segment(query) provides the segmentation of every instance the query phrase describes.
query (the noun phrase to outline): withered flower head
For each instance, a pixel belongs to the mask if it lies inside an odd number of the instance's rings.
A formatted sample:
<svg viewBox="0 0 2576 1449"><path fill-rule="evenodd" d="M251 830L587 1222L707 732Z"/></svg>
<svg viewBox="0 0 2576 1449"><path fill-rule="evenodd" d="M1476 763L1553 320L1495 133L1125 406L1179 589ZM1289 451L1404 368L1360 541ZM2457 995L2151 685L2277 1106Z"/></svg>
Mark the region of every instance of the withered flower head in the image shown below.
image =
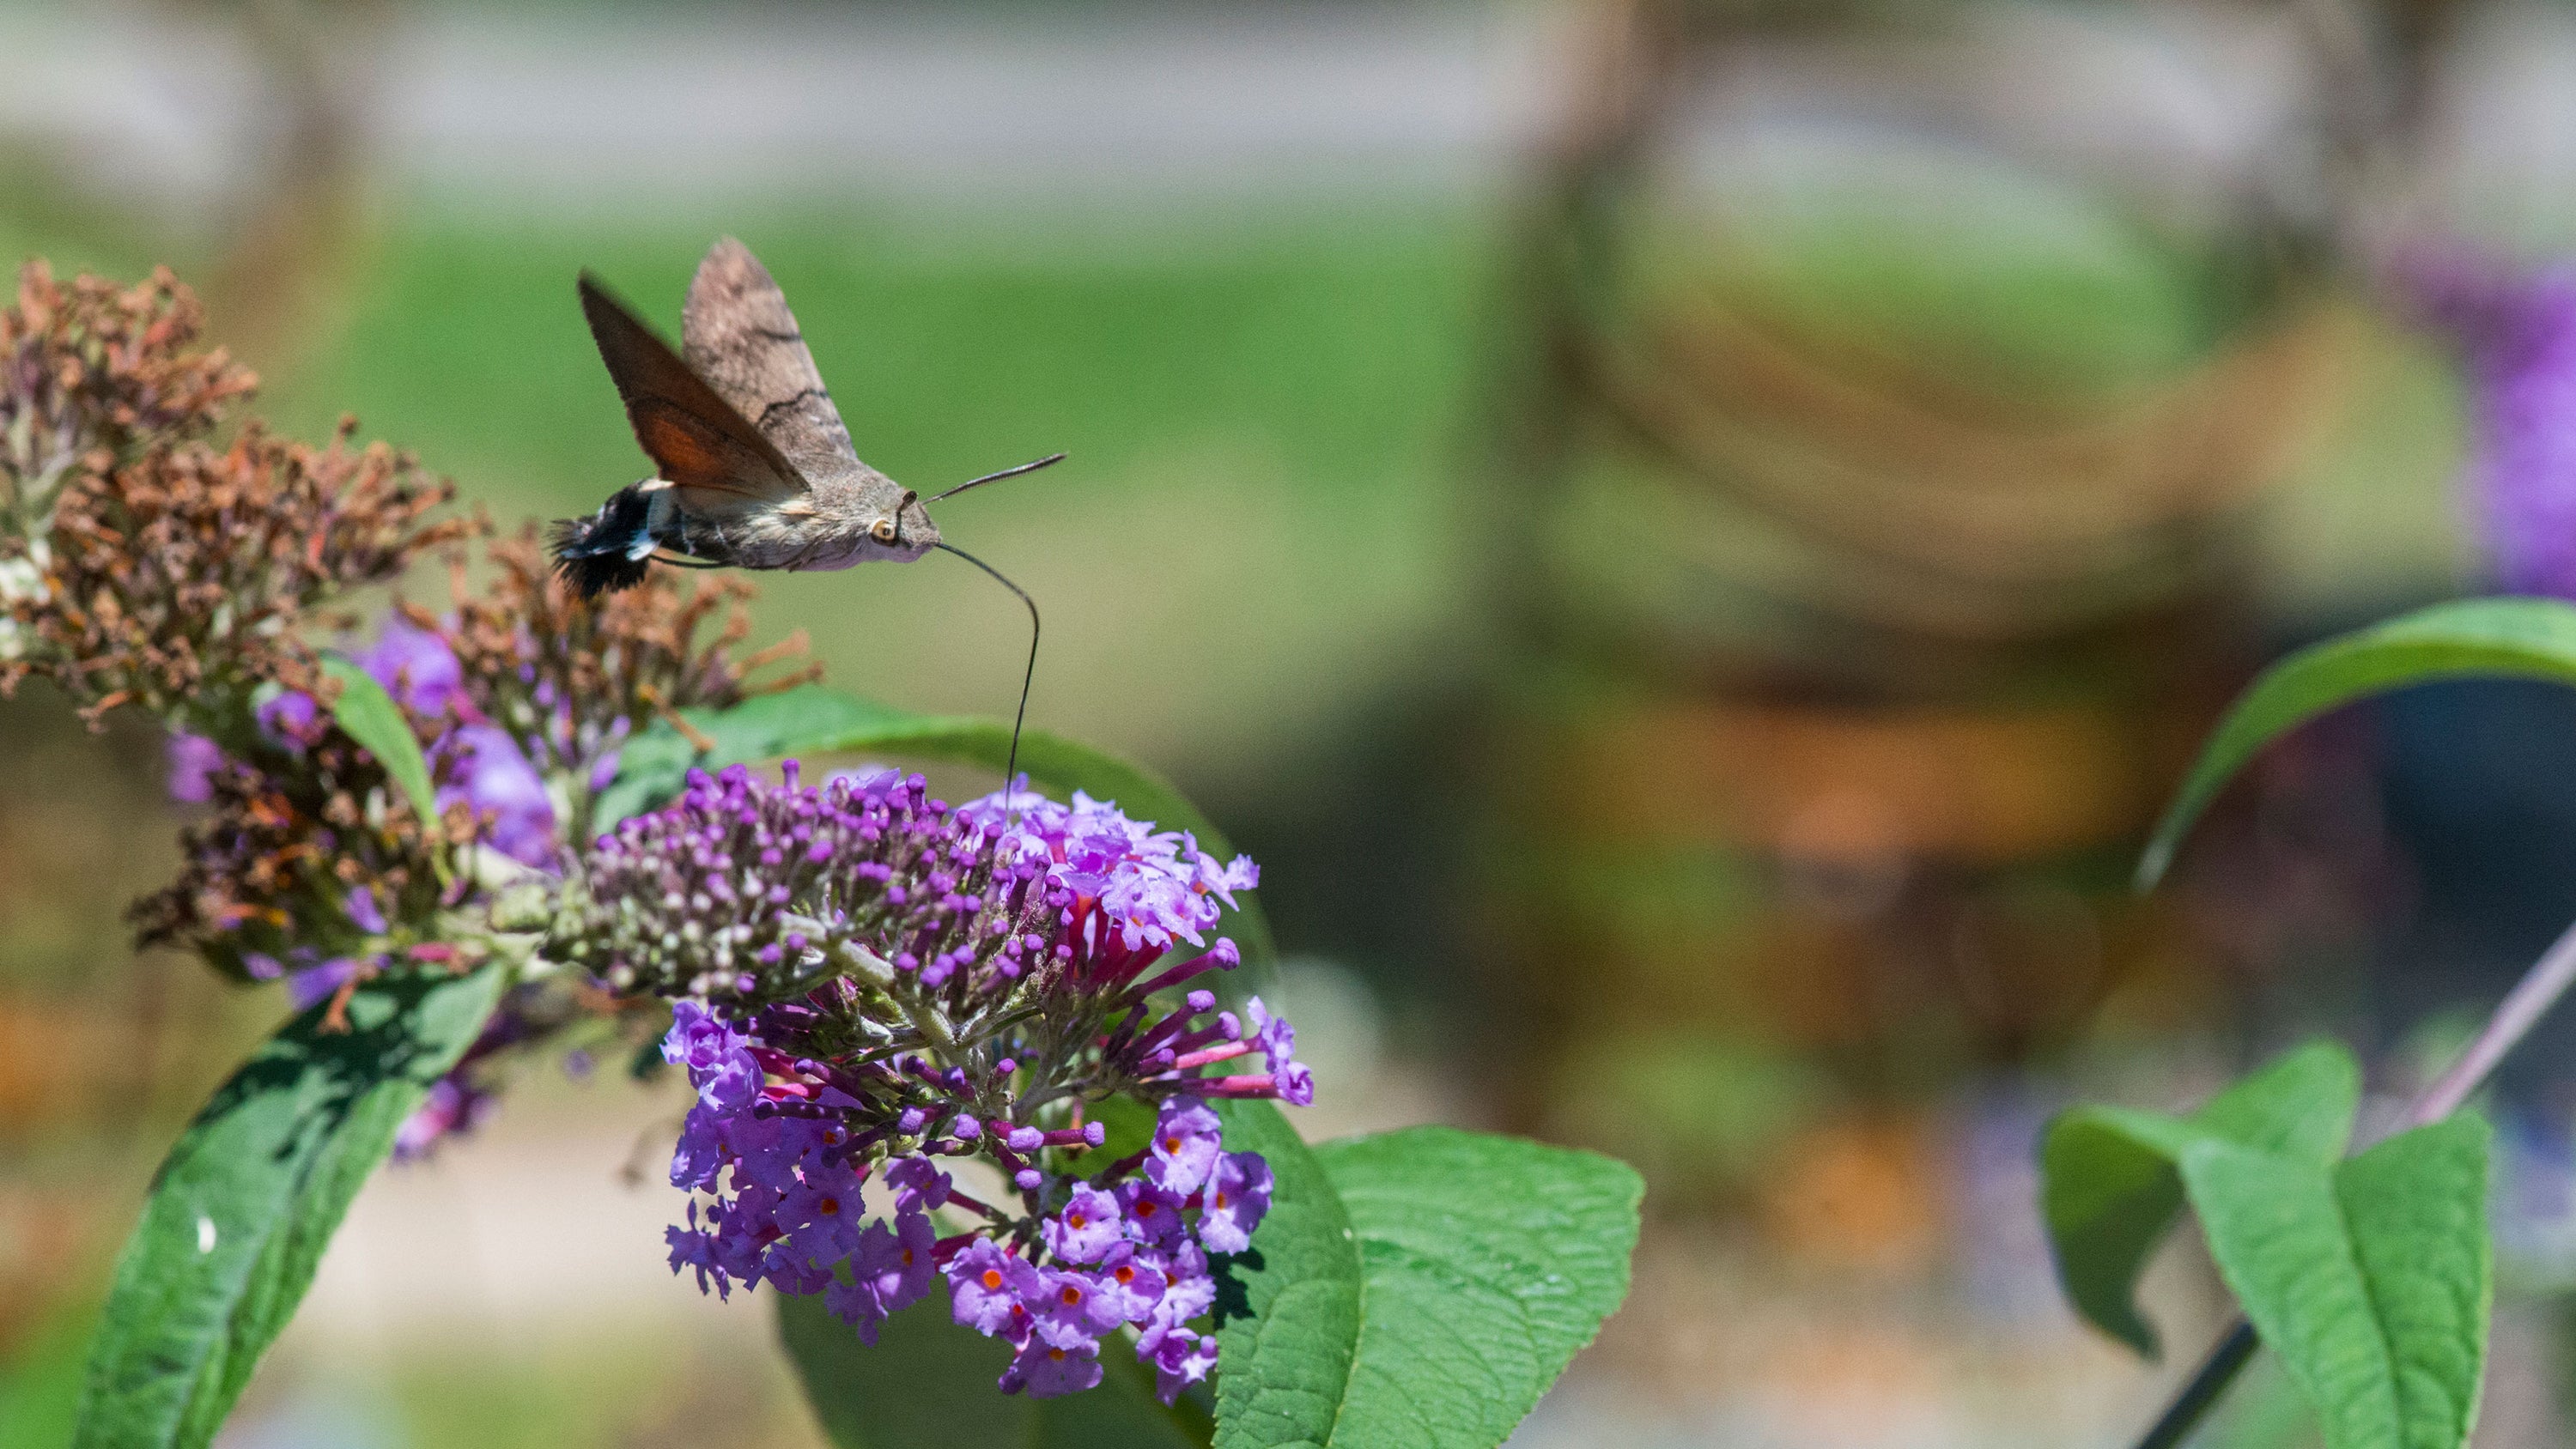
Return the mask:
<svg viewBox="0 0 2576 1449"><path fill-rule="evenodd" d="M230 403L250 392L256 379L221 351L190 350L203 318L199 301L164 268L130 289L85 275L67 286L56 281L46 263L37 259L21 269L15 306L0 310L0 507L7 527L0 546L15 554L43 536L47 512L60 486L80 468L102 470L151 447L210 432Z"/></svg>
<svg viewBox="0 0 2576 1449"><path fill-rule="evenodd" d="M130 912L141 945L187 946L236 975L257 976L254 958L347 953L391 922L426 920L441 904L433 840L374 759L297 697L298 708L264 710L263 739L248 759L225 759L204 775L208 818L182 835L183 871L173 884L138 901ZM445 832L470 837L476 825L470 810L456 810Z"/></svg>
<svg viewBox="0 0 2576 1449"><path fill-rule="evenodd" d="M190 719L201 702L237 698L265 680L309 688L311 657L298 632L306 614L348 589L396 579L420 552L455 537L461 525L429 516L452 496L452 486L424 475L413 459L378 443L356 451L347 445L354 424L347 421L324 449L276 438L253 421L225 448L191 441L73 481L58 504L42 590L14 605L11 621L22 633L16 657L0 663L0 689L34 672L54 678L93 717L123 702Z"/></svg>
<svg viewBox="0 0 2576 1449"><path fill-rule="evenodd" d="M756 591L731 577L699 579L684 586L659 573L637 588L585 603L553 573L534 525L487 546L491 577L469 585L457 558L454 618L442 621L414 606L414 621L445 633L462 670L464 690L482 712L511 733L541 772L583 779L612 765L626 733L680 709L730 706L746 696L788 687L819 675L814 666L755 681L755 674L805 649L803 634L739 659L734 653L752 627L744 606Z"/></svg>

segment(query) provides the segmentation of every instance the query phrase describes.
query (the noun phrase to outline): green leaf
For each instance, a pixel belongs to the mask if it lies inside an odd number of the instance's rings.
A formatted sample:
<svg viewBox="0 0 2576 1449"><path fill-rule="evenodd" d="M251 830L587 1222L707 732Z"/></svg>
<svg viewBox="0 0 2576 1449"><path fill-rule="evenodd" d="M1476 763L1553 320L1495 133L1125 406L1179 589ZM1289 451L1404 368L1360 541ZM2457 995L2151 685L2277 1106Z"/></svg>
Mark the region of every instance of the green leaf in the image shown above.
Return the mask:
<svg viewBox="0 0 2576 1449"><path fill-rule="evenodd" d="M2158 1337L2134 1305L2134 1287L2143 1266L2176 1221L2184 1196L2176 1161L2192 1143L2209 1137L2275 1153L2323 1168L2343 1153L2361 1090L2358 1064L2340 1044L2320 1042L2295 1050L2218 1095L2187 1119L2111 1107L2076 1107L2057 1116L2044 1134L2041 1154L2043 1209L2063 1287L2081 1316L2150 1359L2159 1353Z"/></svg>
<svg viewBox="0 0 2576 1449"><path fill-rule="evenodd" d="M1248 1252L1224 1263L1222 1295L1216 1444L1222 1449L1403 1444L1428 1449L1489 1449L1502 1442L1626 1294L1643 1184L1631 1168L1598 1155L1444 1128L1421 1128L1304 1148L1268 1103L1222 1106L1229 1148L1260 1151L1274 1171L1274 1201Z"/></svg>
<svg viewBox="0 0 2576 1449"><path fill-rule="evenodd" d="M1223 1257L1216 1264L1219 1353L1215 1444L1221 1449L1330 1444L1349 1391L1361 1328L1362 1274L1360 1253L1350 1219L1318 1160L1272 1103L1256 1100L1218 1103L1227 1148L1261 1153L1273 1173L1273 1200L1245 1253Z"/></svg>
<svg viewBox="0 0 2576 1449"><path fill-rule="evenodd" d="M376 758L405 795L419 819L427 824L439 818L429 769L422 750L399 706L376 680L353 662L334 656L323 657L322 670L341 686L330 711L341 729Z"/></svg>
<svg viewBox="0 0 2576 1449"><path fill-rule="evenodd" d="M2207 743L2150 839L2137 872L2140 889L2150 887L2165 873L2183 836L2226 783L2264 745L2310 719L2366 696L2437 680L2476 677L2517 677L2576 684L2576 607L2553 599L2498 597L2438 605L2303 649L2267 669L2237 701Z"/></svg>
<svg viewBox="0 0 2576 1449"><path fill-rule="evenodd" d="M825 1310L820 1295L777 1296L778 1330L825 1434L841 1449L1199 1449L1207 1443L1205 1425L1187 1426L1188 1411L1167 1409L1153 1398L1151 1373L1135 1361L1131 1346L1114 1337L1102 1346L1103 1382L1093 1390L1052 1400L1000 1395L994 1385L1013 1354L1007 1345L954 1323L944 1285L935 1285L930 1298L887 1319L873 1348Z"/></svg>
<svg viewBox="0 0 2576 1449"><path fill-rule="evenodd" d="M2181 1154L2181 1172L2221 1273L2266 1345L2273 1349L2318 1416L2327 1449L2460 1449L2476 1418L2492 1293L2492 1262L2486 1224L2489 1128L2475 1116L2462 1115L2391 1138L2350 1161L2330 1167L2213 1138L2194 1142Z"/></svg>
<svg viewBox="0 0 2576 1449"><path fill-rule="evenodd" d="M1355 1446L1406 1444L1451 1449L1486 1449L1503 1442L1627 1294L1644 1184L1635 1171L1611 1158L1505 1137L1425 1127L1322 1144L1315 1150L1358 1235L1363 1277L1363 1322L1348 1394L1328 1443Z"/></svg>
<svg viewBox="0 0 2576 1449"><path fill-rule="evenodd" d="M683 717L715 746L702 755L680 732L663 723L645 730L625 747L618 778L595 806L598 830L677 795L689 769L755 763L787 757L867 754L937 760L1002 770L1009 754L1010 723L981 717L913 715L817 684L753 698L725 711L683 711ZM1234 852L1224 836L1175 786L1147 768L1039 729L1022 732L1018 765L1038 785L1062 794L1078 790L1116 803L1132 817L1193 834L1201 848L1221 858ZM1267 966L1276 956L1271 934L1257 903L1246 897L1218 927L1241 945L1248 967Z"/></svg>
<svg viewBox="0 0 2576 1449"><path fill-rule="evenodd" d="M291 1315L351 1200L391 1147L397 1128L472 1042L498 996L498 973L488 970L461 977L438 971L380 976L347 1002L348 1031L325 1031L321 1004L295 1017L218 1090L160 1167L139 1224L119 1259L90 1359L74 1449L195 1449L211 1441L261 1355Z"/></svg>

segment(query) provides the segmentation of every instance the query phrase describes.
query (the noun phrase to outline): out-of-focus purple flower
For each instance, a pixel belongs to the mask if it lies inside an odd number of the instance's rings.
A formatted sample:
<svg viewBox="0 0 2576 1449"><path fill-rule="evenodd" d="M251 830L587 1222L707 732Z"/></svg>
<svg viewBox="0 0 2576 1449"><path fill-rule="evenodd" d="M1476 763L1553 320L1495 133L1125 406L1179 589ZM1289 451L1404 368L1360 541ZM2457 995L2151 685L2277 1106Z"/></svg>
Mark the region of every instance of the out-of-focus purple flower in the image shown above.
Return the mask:
<svg viewBox="0 0 2576 1449"><path fill-rule="evenodd" d="M2398 283L2463 352L2475 387L2471 476L2486 544L2498 583L2508 591L2576 599L2576 264L2562 263L2524 270L2456 252L2413 256L2398 268Z"/></svg>
<svg viewBox="0 0 2576 1449"><path fill-rule="evenodd" d="M397 617L389 620L377 642L355 658L355 662L400 703L424 715L443 715L462 687L462 668L446 642L438 635Z"/></svg>
<svg viewBox="0 0 2576 1449"><path fill-rule="evenodd" d="M369 934L381 935L390 928L371 887L359 886L350 889L344 896L343 909L351 923Z"/></svg>
<svg viewBox="0 0 2576 1449"><path fill-rule="evenodd" d="M212 793L211 774L223 767L226 758L221 748L208 738L185 732L173 732L166 741L167 791L173 802L196 804L208 801Z"/></svg>
<svg viewBox="0 0 2576 1449"><path fill-rule="evenodd" d="M441 742L438 750L455 758L455 782L440 787L437 803L442 810L459 799L487 822L485 840L497 851L528 866L549 867L557 863L558 850L553 804L542 779L507 732L486 723L456 726Z"/></svg>
<svg viewBox="0 0 2576 1449"><path fill-rule="evenodd" d="M489 1116L495 1102L490 1093L477 1088L453 1072L433 1082L422 1103L398 1127L392 1148L393 1160L404 1163L421 1161L447 1140L470 1132Z"/></svg>
<svg viewBox="0 0 2576 1449"><path fill-rule="evenodd" d="M300 692L290 691L278 694L257 706L254 712L258 723L267 734L280 742L296 748L308 747L320 736L318 707L311 697Z"/></svg>
<svg viewBox="0 0 2576 1449"><path fill-rule="evenodd" d="M823 1287L823 1297L826 1310L853 1330L864 1345L873 1347L877 1342L881 1326L888 1313L882 1298L871 1283L863 1279L847 1282L836 1279ZM869 1231L875 1234L885 1234L882 1224L870 1224Z"/></svg>
<svg viewBox="0 0 2576 1449"><path fill-rule="evenodd" d="M287 990L292 1008L300 1012L331 997L356 975L361 963L353 957L336 957L300 966L291 958L287 963ZM308 948L297 948L292 956L309 956L313 954Z"/></svg>
<svg viewBox="0 0 2576 1449"><path fill-rule="evenodd" d="M1217 1163L1204 1190L1204 1206L1198 1226L1199 1241L1212 1251L1238 1254L1248 1248L1251 1235L1267 1211L1272 1193L1272 1173L1264 1160L1255 1153L1226 1153Z"/></svg>
<svg viewBox="0 0 2576 1449"><path fill-rule="evenodd" d="M684 1067L704 1106L713 1113L729 1114L745 1110L760 1090L763 1074L744 1036L700 1003L684 1000L674 1003L674 1019L662 1045L665 1060Z"/></svg>

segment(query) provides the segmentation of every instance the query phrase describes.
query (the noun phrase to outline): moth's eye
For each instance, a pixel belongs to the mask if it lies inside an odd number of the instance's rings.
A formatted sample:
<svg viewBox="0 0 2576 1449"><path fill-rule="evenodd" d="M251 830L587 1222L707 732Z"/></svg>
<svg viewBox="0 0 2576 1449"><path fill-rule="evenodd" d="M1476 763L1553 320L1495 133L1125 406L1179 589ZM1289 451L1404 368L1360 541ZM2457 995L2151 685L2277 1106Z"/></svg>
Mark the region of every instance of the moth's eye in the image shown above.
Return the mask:
<svg viewBox="0 0 2576 1449"><path fill-rule="evenodd" d="M895 519L885 518L877 521L871 528L871 535L880 543L892 543L897 539L898 527Z"/></svg>

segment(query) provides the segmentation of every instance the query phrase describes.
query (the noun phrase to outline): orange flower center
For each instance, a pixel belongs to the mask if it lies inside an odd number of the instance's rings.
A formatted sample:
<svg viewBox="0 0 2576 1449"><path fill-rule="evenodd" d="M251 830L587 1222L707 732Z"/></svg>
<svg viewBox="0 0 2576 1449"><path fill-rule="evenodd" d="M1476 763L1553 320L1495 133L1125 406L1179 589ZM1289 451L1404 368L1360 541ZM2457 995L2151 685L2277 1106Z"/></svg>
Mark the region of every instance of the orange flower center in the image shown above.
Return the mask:
<svg viewBox="0 0 2576 1449"><path fill-rule="evenodd" d="M981 1281L988 1291L997 1291L1002 1287L1004 1279L999 1270L988 1268L982 1275Z"/></svg>

